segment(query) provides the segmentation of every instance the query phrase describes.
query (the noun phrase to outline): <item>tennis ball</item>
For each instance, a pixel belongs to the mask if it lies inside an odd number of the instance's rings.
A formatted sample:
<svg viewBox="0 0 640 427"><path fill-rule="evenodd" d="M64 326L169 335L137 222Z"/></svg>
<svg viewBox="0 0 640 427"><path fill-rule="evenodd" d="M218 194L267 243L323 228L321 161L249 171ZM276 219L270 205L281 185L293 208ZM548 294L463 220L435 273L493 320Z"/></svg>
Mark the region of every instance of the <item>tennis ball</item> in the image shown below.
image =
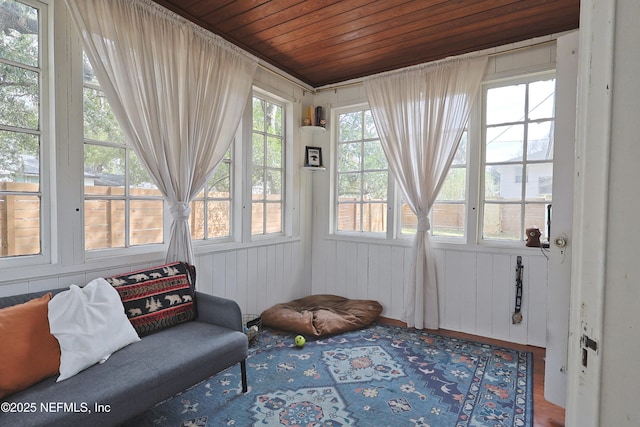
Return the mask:
<svg viewBox="0 0 640 427"><path fill-rule="evenodd" d="M295 337L295 342L296 346L301 347L303 347L306 341L304 337L305 336L299 335Z"/></svg>

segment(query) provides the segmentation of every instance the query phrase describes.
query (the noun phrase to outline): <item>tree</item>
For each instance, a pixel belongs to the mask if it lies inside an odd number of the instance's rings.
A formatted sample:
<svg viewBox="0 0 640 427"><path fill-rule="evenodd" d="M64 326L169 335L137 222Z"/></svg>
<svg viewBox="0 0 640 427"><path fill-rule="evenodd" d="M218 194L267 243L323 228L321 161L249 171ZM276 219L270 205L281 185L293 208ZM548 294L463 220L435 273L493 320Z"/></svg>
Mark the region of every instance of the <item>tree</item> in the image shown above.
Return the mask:
<svg viewBox="0 0 640 427"><path fill-rule="evenodd" d="M467 153L467 132L465 131L462 136L453 159L452 165L447 174L444 184L443 184L437 197L437 201L460 201L466 199L466 175ZM454 167L456 166L463 166L461 167Z"/></svg>
<svg viewBox="0 0 640 427"><path fill-rule="evenodd" d="M39 159L39 138L35 135L19 131L21 129L35 131L39 130L39 107L40 73L28 68L38 67L38 54L39 50L37 9L13 1L5 0L0 2L0 124L16 129L0 131L0 150L3 154L0 158L0 171L3 175L0 179L14 181L22 172L26 159Z"/></svg>
<svg viewBox="0 0 640 427"><path fill-rule="evenodd" d="M85 172L97 174L121 175L123 186L125 173L128 167L129 177L129 185L133 187L148 187L154 185L146 169L132 149L127 149L127 141L99 84L87 57L83 54L83 62L84 94L83 107L85 146L84 154ZM128 164L126 157L129 152Z"/></svg>
<svg viewBox="0 0 640 427"><path fill-rule="evenodd" d="M258 191L265 199L269 195L282 195L282 175L281 171L284 153L283 140L283 110L281 106L255 96L252 103L253 110L252 162L253 160L252 185L254 191Z"/></svg>
<svg viewBox="0 0 640 427"><path fill-rule="evenodd" d="M37 34L38 30L38 23L36 10L20 3L10 0L2 0L0 3L0 31L6 34L8 34L15 31L21 34Z"/></svg>
<svg viewBox="0 0 640 427"><path fill-rule="evenodd" d="M370 110L340 114L338 120L339 131L338 154L338 192L339 198L363 201L378 200L387 201L388 169L388 163L380 142L376 128Z"/></svg>

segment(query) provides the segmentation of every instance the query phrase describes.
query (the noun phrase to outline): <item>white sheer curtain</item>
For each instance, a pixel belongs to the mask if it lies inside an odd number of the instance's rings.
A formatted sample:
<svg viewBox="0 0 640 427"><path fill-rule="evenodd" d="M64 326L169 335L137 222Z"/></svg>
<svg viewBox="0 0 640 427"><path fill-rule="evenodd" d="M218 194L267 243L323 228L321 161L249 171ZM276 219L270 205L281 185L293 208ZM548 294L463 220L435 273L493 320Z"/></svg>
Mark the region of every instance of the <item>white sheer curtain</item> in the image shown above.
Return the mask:
<svg viewBox="0 0 640 427"><path fill-rule="evenodd" d="M204 186L208 175L222 159L232 141L250 92L257 62L228 43L148 0L65 0L82 37L85 50L114 113L126 136L169 204L173 219L166 261L194 261L188 221L190 210L189 203Z"/></svg>
<svg viewBox="0 0 640 427"><path fill-rule="evenodd" d="M469 113L486 67L487 56L456 59L373 77L364 81L364 85L378 133L392 173L402 190L407 202L418 218L418 225L413 247L414 261L410 288L404 290L405 300L404 319L409 327L439 329L438 294L434 258L431 246L428 215L445 178L468 120Z"/></svg>

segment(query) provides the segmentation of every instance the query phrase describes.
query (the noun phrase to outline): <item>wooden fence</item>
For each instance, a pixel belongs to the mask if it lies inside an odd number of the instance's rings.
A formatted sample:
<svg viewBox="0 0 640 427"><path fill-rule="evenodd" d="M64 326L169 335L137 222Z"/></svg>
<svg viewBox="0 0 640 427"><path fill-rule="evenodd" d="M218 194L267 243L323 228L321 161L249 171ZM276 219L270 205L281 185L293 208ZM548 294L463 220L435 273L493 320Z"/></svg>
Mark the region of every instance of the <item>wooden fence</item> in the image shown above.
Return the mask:
<svg viewBox="0 0 640 427"><path fill-rule="evenodd" d="M125 212L126 206L124 200L106 199L86 199L84 205L84 225L85 247L88 250L123 247L125 246L126 220ZM163 242L163 199L131 199L129 209L129 237L131 245L143 245ZM123 187L97 186L87 186L85 191L92 196L119 196L123 194ZM131 190L133 196L145 197L154 196L160 196L159 191L154 189L141 189L137 188Z"/></svg>
<svg viewBox="0 0 640 427"><path fill-rule="evenodd" d="M517 204L488 204L485 206L484 219L484 238L498 238L517 239L520 237L521 211L521 205ZM526 204L526 217L525 228L537 226L544 235L546 224L546 204L538 203L540 204Z"/></svg>
<svg viewBox="0 0 640 427"><path fill-rule="evenodd" d="M40 253L40 197L31 195L6 195L0 195L0 256L32 255ZM39 184L25 183L13 183L1 182L0 190L9 191L38 192Z"/></svg>
<svg viewBox="0 0 640 427"><path fill-rule="evenodd" d="M12 195L0 195L0 257L36 254L40 253L40 200L38 196L20 194ZM125 247L125 204L123 200L98 199L87 199L84 206L85 248L89 250L108 248ZM163 242L163 200L135 199L130 201L130 245L139 245ZM373 201L361 205L350 200L342 199L338 209L338 226L340 231L358 231L385 232L387 220L387 203ZM517 238L520 234L520 205L490 205L485 211L484 227L485 237L502 238ZM436 204L433 209L432 220L433 233L437 235L457 235L464 229L465 217L464 204ZM229 216L229 202L222 200L207 201L207 234L209 238L230 236L231 220ZM281 231L281 203L267 203L267 221L263 223L264 203L252 203L252 233L269 233ZM192 204L190 222L191 232L193 240L204 239L204 201L197 201ZM546 223L544 204L527 204L527 222L543 229ZM92 186L86 189L93 197L121 195L123 191L122 187ZM38 184L20 183L0 183L0 190L20 192L38 192ZM404 206L402 212L403 232L415 231L417 224L416 218L408 207ZM135 189L135 196L157 196L159 191L151 189ZM224 199L226 194L213 195Z"/></svg>
<svg viewBox="0 0 640 427"><path fill-rule="evenodd" d="M40 197L21 194L5 194L0 197L0 257L20 255L31 255L40 253ZM87 198L84 204L84 226L85 248L89 250L124 247L125 243L125 212L126 206L124 200L108 199L100 199L101 196L118 196L123 194L123 187L95 186L87 186L86 192L97 199ZM130 245L139 245L159 243L164 242L163 227L163 199L132 199L130 203ZM229 217L229 201L221 200L209 200L207 208L207 238L225 237L231 234L231 221ZM263 219L264 203L252 203L252 233L269 233L281 231L281 203L267 203L268 216L265 223ZM190 220L191 233L193 240L204 239L205 216L204 201L197 201L192 204ZM18 183L0 183L0 189L5 191L24 192L38 192L38 184ZM144 197L159 196L159 191L152 189L132 189L132 195ZM226 198L229 194L209 194L215 198Z"/></svg>
<svg viewBox="0 0 640 427"><path fill-rule="evenodd" d="M387 214L387 203L371 202L362 204L356 203L350 203L353 199L342 198L338 206L338 230L343 231L357 231L382 232L386 230Z"/></svg>
<svg viewBox="0 0 640 427"><path fill-rule="evenodd" d="M446 236L460 236L464 234L465 218L465 204L435 204L432 209L432 213L431 226L433 235ZM417 217L411 210L408 205L403 205L402 212L402 232L409 234L414 233L417 229Z"/></svg>
<svg viewBox="0 0 640 427"><path fill-rule="evenodd" d="M386 231L387 215L387 203L374 201L363 204L349 203L355 199L342 198L338 208L338 230L343 231L357 231L382 232ZM465 206L461 204L438 204L433 207L432 218L432 225L434 234L444 235L459 234L464 229L465 215ZM407 205L403 205L401 214L403 233L414 233L417 228L417 218ZM362 205L362 221L360 215L361 210ZM360 228L360 222L362 222L362 228Z"/></svg>
<svg viewBox="0 0 640 427"><path fill-rule="evenodd" d="M520 219L521 206L517 204L490 205L485 209L484 226L484 238L520 239ZM442 236L463 236L466 218L464 204L438 203L432 208L431 222L432 234ZM387 213L387 204L371 202L362 205L362 231L382 232L386 231ZM343 199L338 209L338 230L343 231L360 231L360 204L348 203L354 199ZM546 224L546 204L526 204L526 227L537 226L543 231ZM417 226L417 218L406 204L402 207L402 232L408 234L415 233Z"/></svg>

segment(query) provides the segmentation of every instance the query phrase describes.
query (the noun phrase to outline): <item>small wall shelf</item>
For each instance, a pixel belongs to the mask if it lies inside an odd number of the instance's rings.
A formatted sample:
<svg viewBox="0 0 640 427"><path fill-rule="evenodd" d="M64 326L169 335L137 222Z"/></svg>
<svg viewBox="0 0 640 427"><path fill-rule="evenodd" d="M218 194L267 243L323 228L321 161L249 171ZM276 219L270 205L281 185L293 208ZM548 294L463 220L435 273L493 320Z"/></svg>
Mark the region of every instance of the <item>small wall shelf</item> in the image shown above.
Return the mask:
<svg viewBox="0 0 640 427"><path fill-rule="evenodd" d="M326 171L326 167L309 166L305 166L301 169L304 170L313 172L320 171Z"/></svg>
<svg viewBox="0 0 640 427"><path fill-rule="evenodd" d="M326 128L321 126L313 126L309 125L307 126L301 126L301 130L304 132L312 134L321 134L325 132L326 132Z"/></svg>

